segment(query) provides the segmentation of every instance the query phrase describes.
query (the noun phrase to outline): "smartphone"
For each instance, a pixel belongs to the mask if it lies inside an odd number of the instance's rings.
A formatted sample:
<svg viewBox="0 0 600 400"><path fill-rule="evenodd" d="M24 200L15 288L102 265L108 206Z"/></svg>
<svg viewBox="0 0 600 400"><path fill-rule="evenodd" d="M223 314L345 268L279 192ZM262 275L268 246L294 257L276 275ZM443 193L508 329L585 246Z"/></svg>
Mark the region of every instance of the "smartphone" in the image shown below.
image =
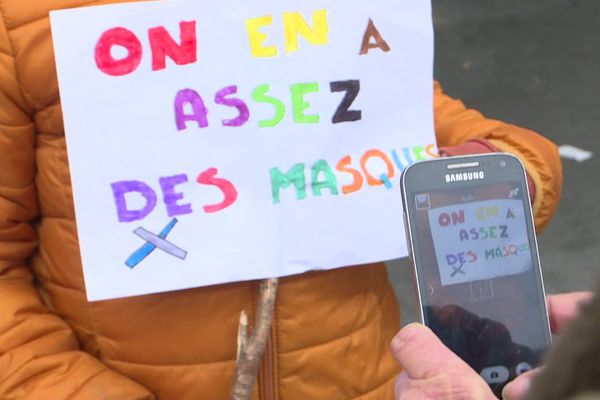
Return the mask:
<svg viewBox="0 0 600 400"><path fill-rule="evenodd" d="M487 382L498 397L505 384L520 374L539 365L543 354L551 344L551 336L530 200L524 167L516 157L502 152L474 156L438 158L416 163L406 168L400 178L409 257L413 265L421 320L434 331L444 344L464 360Z"/></svg>

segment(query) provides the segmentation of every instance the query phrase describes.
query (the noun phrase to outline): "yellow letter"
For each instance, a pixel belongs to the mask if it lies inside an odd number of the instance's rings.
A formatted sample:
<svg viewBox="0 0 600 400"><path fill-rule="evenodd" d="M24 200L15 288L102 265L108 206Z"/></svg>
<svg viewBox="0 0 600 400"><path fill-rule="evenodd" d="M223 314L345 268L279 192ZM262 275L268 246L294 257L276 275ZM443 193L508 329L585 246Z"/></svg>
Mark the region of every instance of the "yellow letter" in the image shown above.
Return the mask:
<svg viewBox="0 0 600 400"><path fill-rule="evenodd" d="M261 45L267 37L267 34L259 32L259 27L270 25L272 22L272 16L263 16L246 20L246 25L249 37L251 52L254 57L271 57L277 55L277 48L273 45L265 47Z"/></svg>
<svg viewBox="0 0 600 400"><path fill-rule="evenodd" d="M318 10L313 12L313 21L314 29L310 27L300 12L284 13L283 18L284 23L285 39L286 52L289 53L298 50L298 34L302 35L309 43L316 45L323 45L328 43L328 29L327 14L326 10Z"/></svg>

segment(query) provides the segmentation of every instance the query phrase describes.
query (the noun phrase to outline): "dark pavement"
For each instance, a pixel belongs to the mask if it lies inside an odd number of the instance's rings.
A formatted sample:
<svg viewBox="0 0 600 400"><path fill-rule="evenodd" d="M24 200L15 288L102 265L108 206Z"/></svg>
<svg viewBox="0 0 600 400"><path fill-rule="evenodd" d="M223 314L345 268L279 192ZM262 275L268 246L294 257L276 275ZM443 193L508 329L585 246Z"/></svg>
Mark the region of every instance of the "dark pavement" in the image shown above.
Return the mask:
<svg viewBox="0 0 600 400"><path fill-rule="evenodd" d="M563 159L564 184L560 206L554 218L538 238L546 291L552 293L595 288L600 276L600 0L433 0L433 11L436 36L435 78L439 80L447 93L464 101L468 106L479 110L489 117L513 123L539 132L559 145L568 144L593 152L593 158L582 162ZM403 324L415 320L415 300L411 269L405 259L388 262L391 277L401 306Z"/></svg>

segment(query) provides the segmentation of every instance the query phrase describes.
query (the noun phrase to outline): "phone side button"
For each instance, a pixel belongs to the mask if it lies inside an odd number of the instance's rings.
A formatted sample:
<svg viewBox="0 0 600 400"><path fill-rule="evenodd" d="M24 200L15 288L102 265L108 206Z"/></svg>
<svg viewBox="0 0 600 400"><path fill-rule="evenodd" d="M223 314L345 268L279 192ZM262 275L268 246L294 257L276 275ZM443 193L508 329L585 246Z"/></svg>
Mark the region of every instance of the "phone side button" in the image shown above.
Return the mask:
<svg viewBox="0 0 600 400"><path fill-rule="evenodd" d="M501 383L506 382L509 377L509 372L507 368L500 365L498 366L487 367L481 370L480 375L488 384Z"/></svg>
<svg viewBox="0 0 600 400"><path fill-rule="evenodd" d="M409 235L408 224L406 214L407 213L403 212L403 217L405 233L406 241L407 246L408 256L412 263L412 248L411 244L409 240Z"/></svg>

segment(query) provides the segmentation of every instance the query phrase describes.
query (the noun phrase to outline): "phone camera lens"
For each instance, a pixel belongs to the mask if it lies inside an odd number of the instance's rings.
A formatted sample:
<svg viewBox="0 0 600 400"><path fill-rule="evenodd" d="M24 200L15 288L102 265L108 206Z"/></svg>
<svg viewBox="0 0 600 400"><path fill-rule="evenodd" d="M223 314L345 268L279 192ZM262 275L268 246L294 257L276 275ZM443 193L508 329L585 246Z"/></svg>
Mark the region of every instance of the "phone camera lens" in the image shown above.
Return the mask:
<svg viewBox="0 0 600 400"><path fill-rule="evenodd" d="M506 165L506 161L502 160L501 162L500 160L500 165L501 167L505 167Z"/></svg>

